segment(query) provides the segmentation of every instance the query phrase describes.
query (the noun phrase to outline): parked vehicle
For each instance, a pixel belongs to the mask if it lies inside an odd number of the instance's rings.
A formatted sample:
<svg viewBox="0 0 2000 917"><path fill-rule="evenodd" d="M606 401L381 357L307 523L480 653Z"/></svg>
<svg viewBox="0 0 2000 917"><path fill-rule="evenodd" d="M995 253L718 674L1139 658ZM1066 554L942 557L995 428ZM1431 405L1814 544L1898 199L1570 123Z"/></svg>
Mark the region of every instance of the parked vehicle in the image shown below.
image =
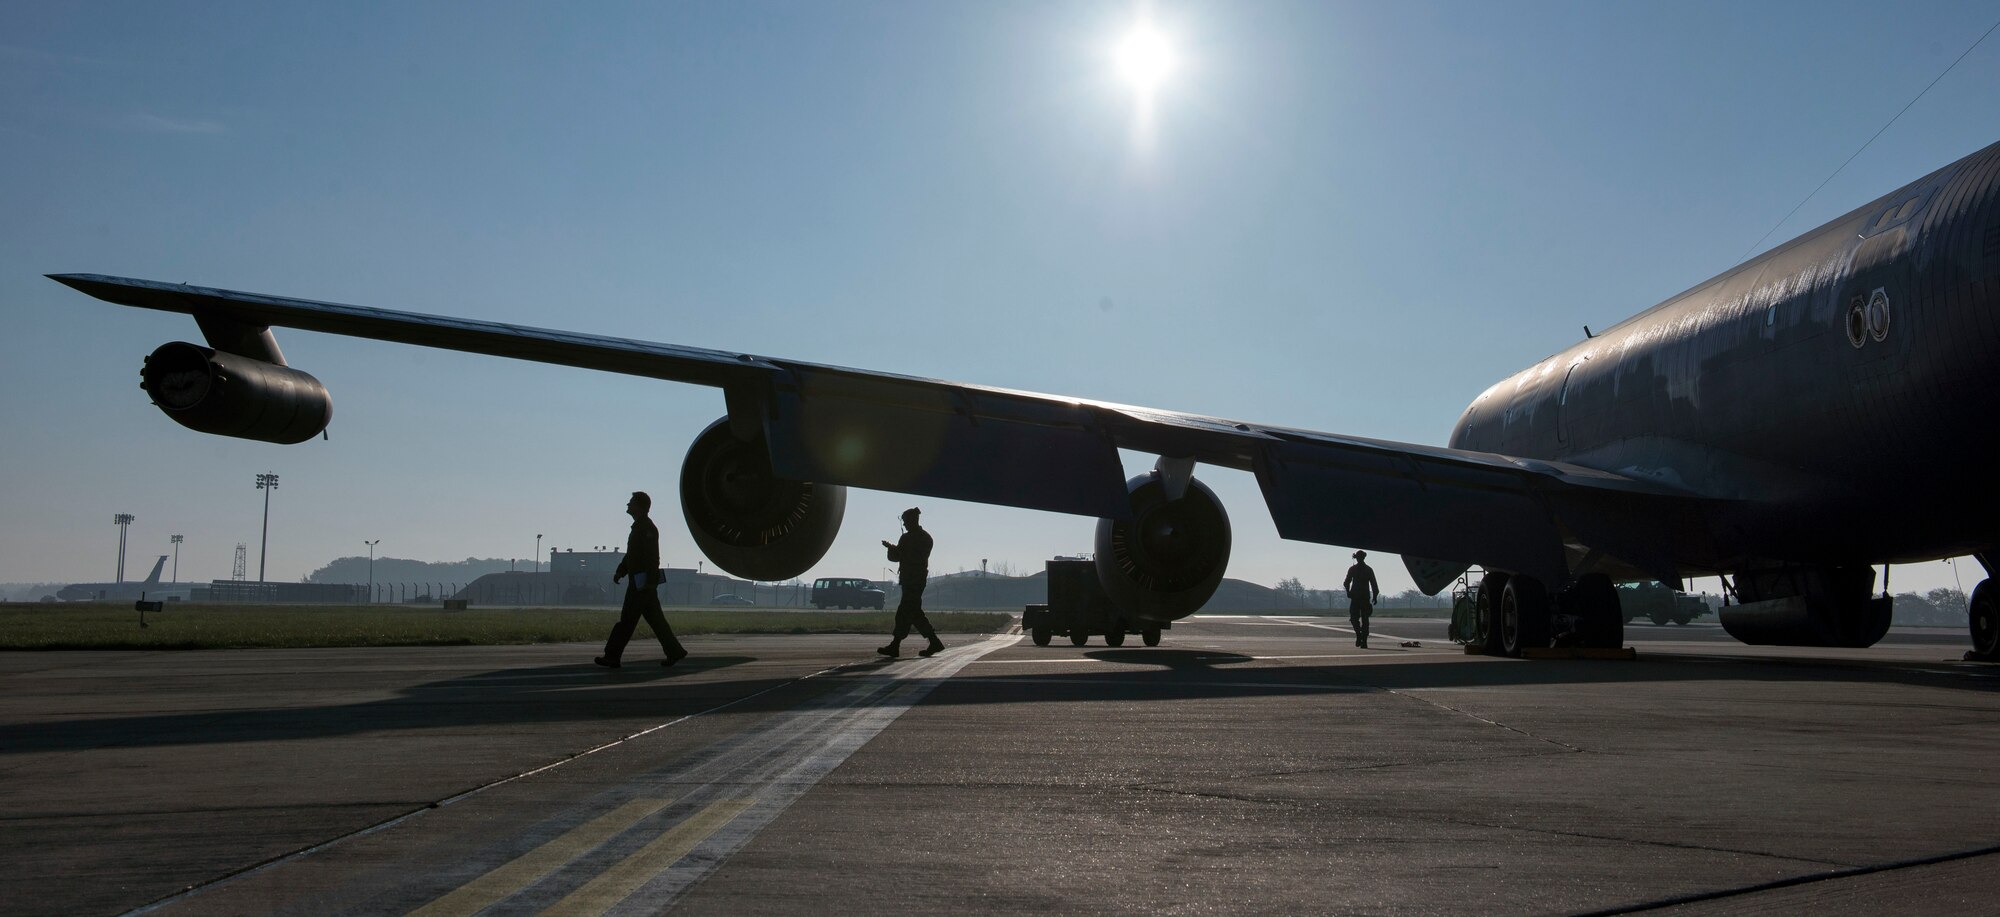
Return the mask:
<svg viewBox="0 0 2000 917"><path fill-rule="evenodd" d="M831 606L841 608L872 608L880 610L885 608L886 594L884 590L876 587L871 580L857 578L821 578L814 581L811 596L811 603L821 610Z"/></svg>
<svg viewBox="0 0 2000 917"><path fill-rule="evenodd" d="M1127 634L1139 634L1147 647L1159 646L1162 630L1172 628L1170 623L1136 622L1126 620L1105 592L1098 578L1094 561L1083 558L1059 557L1046 563L1048 603L1025 605L1022 624L1037 646L1048 646L1055 636L1067 636L1073 646L1085 646L1092 634L1102 635L1106 646L1121 647Z"/></svg>
<svg viewBox="0 0 2000 917"><path fill-rule="evenodd" d="M711 604L727 606L746 606L755 605L754 601L747 599L735 594L720 594L712 597Z"/></svg>

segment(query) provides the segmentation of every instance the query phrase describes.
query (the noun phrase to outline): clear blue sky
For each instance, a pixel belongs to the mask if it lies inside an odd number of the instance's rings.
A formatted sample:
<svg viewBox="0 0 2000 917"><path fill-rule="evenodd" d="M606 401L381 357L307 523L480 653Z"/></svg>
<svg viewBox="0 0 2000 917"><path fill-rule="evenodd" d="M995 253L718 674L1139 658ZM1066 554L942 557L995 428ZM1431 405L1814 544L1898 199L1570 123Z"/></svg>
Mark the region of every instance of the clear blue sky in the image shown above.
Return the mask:
<svg viewBox="0 0 2000 917"><path fill-rule="evenodd" d="M620 542L628 490L655 494L670 564L697 560L672 498L685 446L723 407L715 390L279 329L287 357L329 385L337 404L330 441L283 447L192 434L158 415L136 386L140 358L159 342L200 338L190 319L99 304L41 278L47 272L110 273L708 346L1423 443L1442 443L1462 406L1491 382L1729 266L2000 16L1995 3L1153 3L1150 15L1177 53L1143 130L1110 51L1141 9L1128 2L463 4L167 3L11 4L0 22L0 581L110 579L119 511L135 513L127 575L183 533L182 579L227 577L234 544L259 542L258 472L281 474L271 511L270 578L293 579L378 537L382 555L432 560L504 556ZM1994 140L2000 129L2000 37L1982 46L1764 244L1772 245ZM1088 550L1092 520L923 499L941 572ZM1209 470L1237 528L1234 577L1334 586L1347 552L1278 540L1250 476ZM879 545L913 497L854 492L842 535L816 575L882 575ZM1948 567L1899 570L1897 588L1951 584ZM1381 558L1386 589L1408 586L1399 562Z"/></svg>

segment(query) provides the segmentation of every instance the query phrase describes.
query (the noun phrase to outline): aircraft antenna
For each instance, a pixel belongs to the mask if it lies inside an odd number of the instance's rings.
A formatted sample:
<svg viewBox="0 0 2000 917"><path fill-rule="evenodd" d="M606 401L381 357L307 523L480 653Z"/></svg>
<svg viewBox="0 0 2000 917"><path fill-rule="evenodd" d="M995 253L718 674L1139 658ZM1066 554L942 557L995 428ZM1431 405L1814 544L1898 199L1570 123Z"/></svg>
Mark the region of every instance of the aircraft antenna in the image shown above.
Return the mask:
<svg viewBox="0 0 2000 917"><path fill-rule="evenodd" d="M1760 246L1865 150L1959 64L1967 56L1981 44L2000 26L1999 19L1976 40L1894 116L1879 129L1797 205L1747 249L1737 260L1743 261Z"/></svg>

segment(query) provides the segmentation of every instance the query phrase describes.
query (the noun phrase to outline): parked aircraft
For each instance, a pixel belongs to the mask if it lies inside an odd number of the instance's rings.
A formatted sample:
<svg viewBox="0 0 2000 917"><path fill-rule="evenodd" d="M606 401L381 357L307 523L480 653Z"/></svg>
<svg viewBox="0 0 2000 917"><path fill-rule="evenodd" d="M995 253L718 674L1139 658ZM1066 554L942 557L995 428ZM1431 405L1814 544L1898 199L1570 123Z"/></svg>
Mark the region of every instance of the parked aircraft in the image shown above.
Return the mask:
<svg viewBox="0 0 2000 917"><path fill-rule="evenodd" d="M164 584L159 580L168 555L160 555L149 575L142 581L136 581L70 584L57 591L56 598L66 601L122 601L135 600L143 596L150 600L164 600L170 596L186 599L191 591L192 586L181 584Z"/></svg>
<svg viewBox="0 0 2000 917"><path fill-rule="evenodd" d="M833 542L851 486L1094 516L1099 578L1133 620L1166 623L1197 610L1221 581L1232 544L1226 511L1192 472L1199 463L1254 472L1282 537L1403 554L1420 587L1433 593L1471 565L1484 567L1480 642L1506 655L1556 639L1589 646L1623 642L1615 581L1726 574L1740 602L1722 614L1730 633L1755 644L1869 646L1889 627L1889 598L1874 596L1874 565L1975 554L1993 575L2000 505L1990 468L2000 434L1991 417L2000 377L2000 143L1950 164L1539 362L1480 393L1458 420L1447 449L736 353L101 275L50 275L104 301L193 315L208 344L166 343L147 357L141 380L156 405L191 430L285 444L320 435L332 412L326 388L285 363L269 328L278 325L721 387L727 414L697 435L680 472L683 512L697 545L722 569L751 580L787 579L808 570ZM1974 649L2000 653L1995 580L1984 580L1971 596ZM1126 480L1118 449L1158 455L1153 471Z"/></svg>

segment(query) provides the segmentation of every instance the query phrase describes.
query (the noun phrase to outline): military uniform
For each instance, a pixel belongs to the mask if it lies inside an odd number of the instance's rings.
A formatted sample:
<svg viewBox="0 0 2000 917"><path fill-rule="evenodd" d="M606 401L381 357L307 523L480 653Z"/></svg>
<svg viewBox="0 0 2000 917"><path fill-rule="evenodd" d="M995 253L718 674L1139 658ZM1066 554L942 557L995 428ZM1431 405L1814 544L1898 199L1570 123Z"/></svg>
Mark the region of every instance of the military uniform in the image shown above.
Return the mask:
<svg viewBox="0 0 2000 917"><path fill-rule="evenodd" d="M928 640L927 648L919 653L928 656L942 650L944 645L937 636L921 606L921 598L928 581L928 561L934 545L932 537L918 522L917 510L911 508L903 516L906 530L895 545L887 545L887 556L890 561L898 563L902 597L897 609L891 642L877 651L883 655L893 657L898 656L900 643L913 629Z"/></svg>
<svg viewBox="0 0 2000 917"><path fill-rule="evenodd" d="M1374 573L1362 558L1363 554L1357 552L1356 561L1350 568L1344 581L1344 587L1350 599L1350 621L1355 633L1357 646L1366 648L1373 605L1379 598L1379 587Z"/></svg>
<svg viewBox="0 0 2000 917"><path fill-rule="evenodd" d="M614 668L619 667L623 652L635 632L639 619L643 617L659 640L666 657L664 665L672 665L688 654L674 635L663 614L657 592L661 565L658 528L642 510L635 514L625 553L614 573L614 581L625 577L627 584L619 621L612 628L605 647L604 655L596 660L598 664Z"/></svg>

